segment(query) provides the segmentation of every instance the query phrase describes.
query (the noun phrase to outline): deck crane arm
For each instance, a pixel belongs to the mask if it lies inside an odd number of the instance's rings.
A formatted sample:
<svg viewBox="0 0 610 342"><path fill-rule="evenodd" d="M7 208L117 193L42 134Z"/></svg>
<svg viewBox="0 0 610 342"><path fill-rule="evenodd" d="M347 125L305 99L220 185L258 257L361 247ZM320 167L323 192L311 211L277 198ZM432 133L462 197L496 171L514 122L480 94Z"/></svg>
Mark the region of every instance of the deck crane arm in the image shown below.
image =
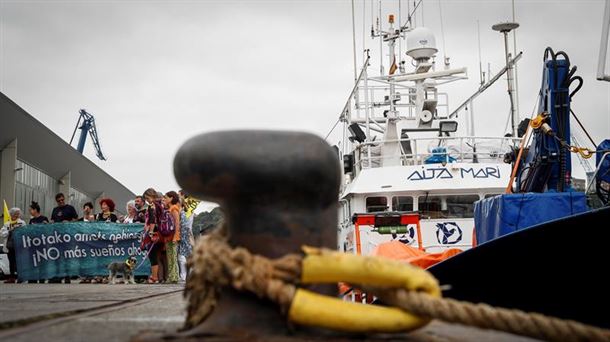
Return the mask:
<svg viewBox="0 0 610 342"><path fill-rule="evenodd" d="M543 59L543 71L538 108L539 116L528 124L533 127L532 141L527 154L517 170L517 192L543 192L554 191L561 192L572 191L571 184L571 157L569 147L571 143L570 116L570 106L572 97L581 88L583 81L580 76L574 76L577 67L571 66L568 55L562 51L555 53L549 46L545 51ZM577 80L578 84L570 93L570 86Z"/></svg>
<svg viewBox="0 0 610 342"><path fill-rule="evenodd" d="M75 136L77 130L80 129L81 131L79 138L79 141L77 146L77 150L82 154L84 150L85 143L87 138L87 133L90 136L96 152L97 157L101 160L107 160L103 154L99 141L94 117L84 109L79 110L80 115L76 125L72 136L70 140L70 145L71 145Z"/></svg>

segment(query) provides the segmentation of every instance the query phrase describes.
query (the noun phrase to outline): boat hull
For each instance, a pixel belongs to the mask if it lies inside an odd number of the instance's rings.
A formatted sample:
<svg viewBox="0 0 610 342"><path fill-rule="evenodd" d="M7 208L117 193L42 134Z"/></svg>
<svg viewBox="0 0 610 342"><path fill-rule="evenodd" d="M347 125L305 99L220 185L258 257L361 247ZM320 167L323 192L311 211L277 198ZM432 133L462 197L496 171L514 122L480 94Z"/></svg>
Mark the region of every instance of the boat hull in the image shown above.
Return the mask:
<svg viewBox="0 0 610 342"><path fill-rule="evenodd" d="M438 264L429 269L443 285L450 285L450 289L444 292L444 296L466 301L486 303L495 306L520 309L578 321L610 329L610 322L607 315L599 315L610 306L610 296L606 279L608 270L610 233L610 208L605 208L548 222L495 239Z"/></svg>

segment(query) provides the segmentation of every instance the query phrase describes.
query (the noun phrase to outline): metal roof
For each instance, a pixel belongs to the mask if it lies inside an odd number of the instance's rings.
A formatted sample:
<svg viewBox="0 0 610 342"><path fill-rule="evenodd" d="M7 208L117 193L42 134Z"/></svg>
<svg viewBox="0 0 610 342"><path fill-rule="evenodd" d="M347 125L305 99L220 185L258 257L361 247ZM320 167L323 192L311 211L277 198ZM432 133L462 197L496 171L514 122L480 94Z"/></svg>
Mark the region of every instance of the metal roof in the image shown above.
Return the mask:
<svg viewBox="0 0 610 342"><path fill-rule="evenodd" d="M87 194L95 199L102 193L107 197L111 198L120 206L135 197L134 193L76 150L60 137L32 116L1 92L0 93L0 149L5 147L17 137L17 158L37 168L55 179L59 179L71 171L71 187Z"/></svg>

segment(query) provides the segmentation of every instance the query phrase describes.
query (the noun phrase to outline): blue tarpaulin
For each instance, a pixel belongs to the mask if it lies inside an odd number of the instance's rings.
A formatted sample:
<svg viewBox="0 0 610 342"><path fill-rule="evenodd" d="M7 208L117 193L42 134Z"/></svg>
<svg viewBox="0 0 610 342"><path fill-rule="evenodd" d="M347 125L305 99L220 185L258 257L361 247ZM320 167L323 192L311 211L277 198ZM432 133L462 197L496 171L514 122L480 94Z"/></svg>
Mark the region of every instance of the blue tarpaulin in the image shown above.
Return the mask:
<svg viewBox="0 0 610 342"><path fill-rule="evenodd" d="M476 201L474 207L475 230L477 245L510 233L520 230L545 222L588 211L585 194L581 192L549 192L545 193L504 194Z"/></svg>
<svg viewBox="0 0 610 342"><path fill-rule="evenodd" d="M456 158L452 157L448 155L446 147L436 147L432 149L432 155L429 157L425 159L424 163L427 164L448 163L446 162L452 163L456 161Z"/></svg>
<svg viewBox="0 0 610 342"><path fill-rule="evenodd" d="M606 158L602 158L605 153L610 150L610 139L606 139L597 147L596 160L596 165L599 169L598 173L596 177L599 181L603 181L610 182L610 156L606 156Z"/></svg>

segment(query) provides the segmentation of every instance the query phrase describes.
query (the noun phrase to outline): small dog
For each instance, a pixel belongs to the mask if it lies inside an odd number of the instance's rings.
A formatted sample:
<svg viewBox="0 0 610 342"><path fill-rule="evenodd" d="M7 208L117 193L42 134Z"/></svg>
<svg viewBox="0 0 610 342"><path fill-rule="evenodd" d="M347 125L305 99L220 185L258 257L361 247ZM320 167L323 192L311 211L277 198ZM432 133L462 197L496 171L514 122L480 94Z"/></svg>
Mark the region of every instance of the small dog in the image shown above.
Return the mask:
<svg viewBox="0 0 610 342"><path fill-rule="evenodd" d="M130 256L126 261L122 262L113 262L108 265L109 275L109 284L116 284L116 277L118 273L121 273L125 283L130 284L135 284L134 276L133 272L135 265L136 267L137 260L134 256Z"/></svg>

